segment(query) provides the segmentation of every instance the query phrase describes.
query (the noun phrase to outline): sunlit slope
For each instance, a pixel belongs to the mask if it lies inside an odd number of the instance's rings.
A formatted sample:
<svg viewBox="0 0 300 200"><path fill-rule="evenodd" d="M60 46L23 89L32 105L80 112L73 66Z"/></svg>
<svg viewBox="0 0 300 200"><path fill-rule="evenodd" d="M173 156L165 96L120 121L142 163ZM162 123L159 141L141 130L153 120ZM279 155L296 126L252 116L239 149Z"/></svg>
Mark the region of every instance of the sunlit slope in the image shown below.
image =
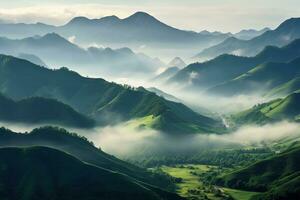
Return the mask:
<svg viewBox="0 0 300 200"><path fill-rule="evenodd" d="M27 61L8 56L2 55L0 58L0 91L4 94L16 100L33 96L39 96L49 98L54 98L71 106L78 111L94 118L100 123L105 124L112 124L117 122L130 120L136 118L144 117L152 115L161 118L159 126L152 126L154 128L168 132L173 130L179 133L183 130L189 133L197 131L202 132L219 132L223 128L222 124L214 120L196 113L184 105L168 101L161 97L142 88L133 88L108 82L102 79L95 79L83 77L76 73L65 68L57 70L52 70L35 65ZM176 123L177 128L173 128ZM195 129L188 127L197 127Z"/></svg>
<svg viewBox="0 0 300 200"><path fill-rule="evenodd" d="M257 162L250 166L245 168L223 176L218 179L217 183L229 187L248 190L253 191L257 191L266 192L252 199L273 199L277 200L282 199L299 199L300 195L300 165L299 161L300 157L300 151L299 147L297 148L293 148L281 154L272 157L268 159Z"/></svg>
<svg viewBox="0 0 300 200"><path fill-rule="evenodd" d="M268 92L266 95L268 97L284 96L295 92L300 92L300 77L297 77L293 79L283 84L282 84Z"/></svg>
<svg viewBox="0 0 300 200"><path fill-rule="evenodd" d="M274 100L270 102L259 105L257 105L250 109L239 113L233 116L234 121L239 124L264 124L269 122L273 122L282 120L295 121L299 121L300 111L300 93L294 93L283 99L280 99Z"/></svg>
<svg viewBox="0 0 300 200"><path fill-rule="evenodd" d="M176 199L176 196L170 195L163 198L156 192L137 183L132 179L126 176L91 165L82 162L68 154L57 150L43 147L33 147L31 148L6 148L0 149L0 165L2 169L0 173L2 190L0 190L0 197L3 199L28 199L32 200L45 199L79 199L102 199L113 200L126 199L135 200L145 199L149 200Z"/></svg>
<svg viewBox="0 0 300 200"><path fill-rule="evenodd" d="M219 85L210 89L209 92L217 94L228 95L255 94L264 94L268 91L281 85L299 76L300 72L300 68L298 67L300 63L300 59L299 58L287 63L276 63L272 62L266 63L259 65L253 69L234 79Z"/></svg>

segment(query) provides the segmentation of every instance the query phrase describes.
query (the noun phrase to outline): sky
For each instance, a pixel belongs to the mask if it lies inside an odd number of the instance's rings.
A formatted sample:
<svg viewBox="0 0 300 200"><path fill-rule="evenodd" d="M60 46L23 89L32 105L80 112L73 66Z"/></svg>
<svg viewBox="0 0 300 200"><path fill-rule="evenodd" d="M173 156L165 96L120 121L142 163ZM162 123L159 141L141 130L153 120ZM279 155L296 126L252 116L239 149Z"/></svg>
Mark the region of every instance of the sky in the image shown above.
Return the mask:
<svg viewBox="0 0 300 200"><path fill-rule="evenodd" d="M16 22L33 23L40 22L57 25L63 25L72 18L76 16L85 16L91 18L99 18L110 15L115 15L124 18L138 11L144 11L154 16L160 20L170 25L181 29L199 31L203 30L229 32L238 32L239 30L252 28L257 29L261 29L265 27L275 28L282 22L287 19L293 17L300 17L300 0L204 0L184 0L180 1L176 0L42 0L13 0L9 1L5 0L0 0L0 21L9 22Z"/></svg>

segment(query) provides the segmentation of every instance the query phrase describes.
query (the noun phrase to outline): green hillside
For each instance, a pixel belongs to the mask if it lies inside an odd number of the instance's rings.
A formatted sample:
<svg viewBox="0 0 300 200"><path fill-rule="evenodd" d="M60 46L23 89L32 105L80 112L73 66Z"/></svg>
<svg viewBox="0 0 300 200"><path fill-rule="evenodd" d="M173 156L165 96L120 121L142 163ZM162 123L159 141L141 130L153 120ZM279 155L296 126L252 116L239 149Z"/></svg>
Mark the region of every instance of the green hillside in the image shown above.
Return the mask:
<svg viewBox="0 0 300 200"><path fill-rule="evenodd" d="M0 94L0 120L5 121L11 122L32 123L38 123L60 125L73 127L84 128L90 128L95 125L94 121L77 112L73 109L67 105L59 102L55 100L38 97L34 97L26 99L21 100L16 102Z"/></svg>
<svg viewBox="0 0 300 200"><path fill-rule="evenodd" d="M0 149L0 175L1 179L0 182L1 186L0 195L0 199L18 199L23 200L56 199L63 200L72 199L76 200L87 199L87 200L98 199L116 200L123 199L138 200L143 199L147 200L180 199L173 195L163 191L157 192L146 187L146 185L141 185L137 183L132 179L126 176L88 164L84 163L72 156L63 152L48 148L42 147L33 147L31 148L4 148ZM163 197L159 194L162 193Z"/></svg>
<svg viewBox="0 0 300 200"><path fill-rule="evenodd" d="M132 88L108 82L102 79L96 79L83 77L76 73L65 68L57 70L52 70L35 65L27 61L8 56L2 55L0 58L0 92L7 96L17 100L34 96L39 96L47 98L54 98L71 106L78 111L95 119L100 123L105 124L111 124L117 122L130 120L136 118L144 117L152 115L160 118L159 122L162 126L155 126L150 128L156 128L167 132L173 130L181 133L182 129L188 133L197 132L219 132L223 127L221 123L207 117L197 114L187 107L181 104L168 101L142 88ZM179 130L173 128L173 123L182 126Z"/></svg>
<svg viewBox="0 0 300 200"><path fill-rule="evenodd" d="M300 93L294 93L283 99L279 99L271 101L270 102L259 105L257 105L250 109L239 113L235 115L232 117L234 121L238 124L264 124L270 122L278 121L282 120L299 121L300 111Z"/></svg>
<svg viewBox="0 0 300 200"><path fill-rule="evenodd" d="M259 65L246 73L236 78L219 85L210 89L209 92L221 95L234 95L249 94L253 93L257 94L259 93L264 94L268 91L281 85L299 76L300 72L300 68L298 67L300 63L300 59L297 59L288 63L276 63L272 62L266 63Z"/></svg>
<svg viewBox="0 0 300 200"><path fill-rule="evenodd" d="M224 186L234 188L247 190L251 191L255 191L264 192L263 194L256 197L253 199L275 200L284 199L295 200L300 198L300 165L299 161L300 157L300 147L294 148L265 160L260 161L248 167L233 172L229 174L226 174L217 179L217 183Z"/></svg>
<svg viewBox="0 0 300 200"><path fill-rule="evenodd" d="M240 76L246 73L254 68L259 65L268 62L290 62L295 59L299 57L300 49L300 39L298 39L285 46L281 48L276 47L272 46L268 46L257 55L253 57L246 57L231 55L224 54L217 57L211 60L201 63L195 63L188 66L177 73L168 81L178 83L193 83L189 87L191 86L206 89L225 84L230 81L235 79ZM219 92L226 93L220 90L212 90L215 94L219 94Z"/></svg>
<svg viewBox="0 0 300 200"><path fill-rule="evenodd" d="M268 97L278 97L285 96L292 93L296 92L300 92L300 77L297 77L293 79L276 87L270 91L265 95Z"/></svg>
<svg viewBox="0 0 300 200"><path fill-rule="evenodd" d="M0 129L0 147L19 147L38 146L42 146L57 149L64 152L74 156L82 161L93 165L99 167L127 175L143 182L159 186L165 188L172 189L172 184L170 180L166 177L159 174L150 173L144 169L135 166L127 163L107 154L96 147L85 138L73 133L70 133L62 129L47 127L36 129L31 132L26 134L22 133L17 133L4 129L5 128Z"/></svg>

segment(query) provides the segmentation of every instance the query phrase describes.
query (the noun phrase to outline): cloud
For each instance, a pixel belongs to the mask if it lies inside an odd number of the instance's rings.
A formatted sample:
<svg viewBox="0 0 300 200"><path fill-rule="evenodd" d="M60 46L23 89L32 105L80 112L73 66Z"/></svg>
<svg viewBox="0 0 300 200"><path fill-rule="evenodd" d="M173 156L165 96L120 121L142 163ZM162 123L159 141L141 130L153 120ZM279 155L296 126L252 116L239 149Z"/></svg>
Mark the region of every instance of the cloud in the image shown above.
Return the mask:
<svg viewBox="0 0 300 200"><path fill-rule="evenodd" d="M76 37L77 36L72 36L68 38L68 41L72 43L75 43Z"/></svg>
<svg viewBox="0 0 300 200"><path fill-rule="evenodd" d="M292 138L300 138L300 124L283 121L278 123L263 125L265 126L245 126L231 133L222 135L212 134L200 134L186 135L184 134L180 137L163 134L158 131L147 129L137 129L129 126L125 123L121 123L115 126L99 127L94 129L88 130L73 129L67 128L70 132L75 132L86 137L96 145L106 152L122 158L132 158L138 155L148 154L150 152L157 152L161 153L166 152L172 152L185 153L198 152L205 149L220 149L229 147L232 148L236 147L237 148L250 146L260 146L263 144L271 142L277 142L278 140ZM3 126L17 132L28 132L35 128L42 126L40 125L30 125L11 123L6 123L0 122L0 127Z"/></svg>

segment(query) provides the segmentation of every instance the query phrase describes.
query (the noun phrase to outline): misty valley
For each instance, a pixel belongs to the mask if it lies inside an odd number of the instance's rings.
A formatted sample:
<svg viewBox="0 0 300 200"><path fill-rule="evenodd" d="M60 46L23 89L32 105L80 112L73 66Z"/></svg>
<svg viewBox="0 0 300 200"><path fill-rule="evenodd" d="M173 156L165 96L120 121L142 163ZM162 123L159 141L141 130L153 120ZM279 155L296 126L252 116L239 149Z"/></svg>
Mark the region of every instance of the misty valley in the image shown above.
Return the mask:
<svg viewBox="0 0 300 200"><path fill-rule="evenodd" d="M62 25L41 23L23 23L0 20L0 199L8 200L211 200L300 200L300 18L286 18L273 28L247 29L236 32L189 31L174 27L146 12L136 12L127 17L109 16L93 19L83 16L75 16Z"/></svg>

